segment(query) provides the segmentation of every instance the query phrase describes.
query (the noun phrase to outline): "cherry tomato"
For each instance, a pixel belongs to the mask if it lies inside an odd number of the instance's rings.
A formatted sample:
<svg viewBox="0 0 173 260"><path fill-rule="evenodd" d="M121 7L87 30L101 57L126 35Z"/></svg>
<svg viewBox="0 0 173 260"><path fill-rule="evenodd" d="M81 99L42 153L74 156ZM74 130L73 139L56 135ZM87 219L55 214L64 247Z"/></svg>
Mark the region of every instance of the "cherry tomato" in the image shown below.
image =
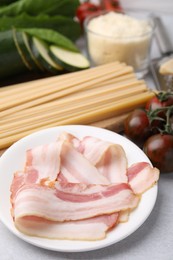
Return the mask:
<svg viewBox="0 0 173 260"><path fill-rule="evenodd" d="M79 7L78 7L76 11L76 15L79 20L81 24L82 26L83 24L83 23L86 17L88 17L88 16L97 12L101 10L100 6L87 2L82 3Z"/></svg>
<svg viewBox="0 0 173 260"><path fill-rule="evenodd" d="M141 147L145 141L151 134L151 132L149 120L146 112L144 111L146 110L139 109L135 109L134 111L130 113L128 117L126 119L124 125L124 131L125 135L139 146Z"/></svg>
<svg viewBox="0 0 173 260"><path fill-rule="evenodd" d="M173 135L165 134L157 134L148 138L148 139L145 143L143 149L145 153L151 161L153 165L159 169L160 169L160 171L164 173L173 172Z"/></svg>
<svg viewBox="0 0 173 260"><path fill-rule="evenodd" d="M149 100L146 104L146 110L154 110L160 108L169 106L173 105L173 94L168 92L160 92L160 93Z"/></svg>
<svg viewBox="0 0 173 260"><path fill-rule="evenodd" d="M119 1L117 0L102 0L101 3L102 6L104 10L116 11L121 12L123 11L121 6L120 5Z"/></svg>

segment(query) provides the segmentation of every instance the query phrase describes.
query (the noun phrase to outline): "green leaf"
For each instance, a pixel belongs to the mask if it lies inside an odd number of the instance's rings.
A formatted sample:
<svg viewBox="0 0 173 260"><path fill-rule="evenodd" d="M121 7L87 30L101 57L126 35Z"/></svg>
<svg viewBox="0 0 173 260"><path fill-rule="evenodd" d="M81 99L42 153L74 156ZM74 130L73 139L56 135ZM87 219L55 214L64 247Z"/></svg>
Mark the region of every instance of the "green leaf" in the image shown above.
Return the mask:
<svg viewBox="0 0 173 260"><path fill-rule="evenodd" d="M29 34L30 35L35 36L50 43L56 44L56 45L61 47L75 52L79 52L79 51L72 41L67 38L61 34L53 30L49 29L40 29L33 28L29 29L20 29L20 30L25 32Z"/></svg>
<svg viewBox="0 0 173 260"><path fill-rule="evenodd" d="M15 16L25 12L29 14L34 16L39 14L43 14L58 15L58 14L66 16L74 17L75 15L76 9L79 4L79 0L20 0L18 1L13 3L7 6L1 7L0 10L0 16L6 15L11 16Z"/></svg>
<svg viewBox="0 0 173 260"><path fill-rule="evenodd" d="M0 6L3 6L11 4L12 2L16 2L18 0L0 0Z"/></svg>
<svg viewBox="0 0 173 260"><path fill-rule="evenodd" d="M50 16L45 14L43 14L36 16L31 16L25 13L23 13L19 15L14 17L4 16L0 19L0 31L4 31L9 30L13 27L17 28L21 28L21 26L24 28L43 28L51 29L57 31L73 41L74 41L80 37L81 33L81 29L79 23L75 22L72 18L70 18L63 16L58 15L54 16Z"/></svg>

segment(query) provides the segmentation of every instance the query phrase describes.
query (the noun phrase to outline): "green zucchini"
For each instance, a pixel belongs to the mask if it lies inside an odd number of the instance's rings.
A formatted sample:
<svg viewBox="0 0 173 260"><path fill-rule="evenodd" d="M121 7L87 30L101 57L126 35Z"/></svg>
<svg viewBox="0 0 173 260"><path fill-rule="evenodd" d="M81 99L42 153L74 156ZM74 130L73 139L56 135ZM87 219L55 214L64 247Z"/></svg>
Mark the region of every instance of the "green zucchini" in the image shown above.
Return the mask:
<svg viewBox="0 0 173 260"><path fill-rule="evenodd" d="M80 53L76 52L73 52L69 50L64 49L54 45L53 45L49 47L50 51L50 55L54 61L58 63L67 70L70 71L76 71L86 69L90 67L90 64L88 60L85 56Z"/></svg>
<svg viewBox="0 0 173 260"><path fill-rule="evenodd" d="M24 33L19 31L15 31L17 32L15 33L17 42L23 57L24 57L26 64L27 62L27 68L28 66L29 70L35 70L37 71L39 67L37 66L36 65L36 64L33 58L32 52L28 50L31 50L29 45L29 39L27 42L27 38L24 36L23 35Z"/></svg>
<svg viewBox="0 0 173 260"><path fill-rule="evenodd" d="M52 73L57 73L62 71L64 69L60 65L55 62L54 61L50 56L48 52L49 52L49 47L47 43L40 39L36 37L33 37L32 40L33 45L32 46L33 52L38 61L43 65L46 70Z"/></svg>
<svg viewBox="0 0 173 260"><path fill-rule="evenodd" d="M17 49L13 38L13 34L11 30L3 32L0 33L0 77L1 79L6 78L10 76L16 75L22 72L24 72L28 71L27 67L26 66L23 62L21 57Z"/></svg>
<svg viewBox="0 0 173 260"><path fill-rule="evenodd" d="M38 69L42 71L44 71L45 70L41 63L38 61L34 55L34 54L31 47L31 41L29 37L25 32L21 32L22 34L23 40L27 50L29 54L31 59L32 59L33 63L33 68L34 66L35 70L39 70Z"/></svg>
<svg viewBox="0 0 173 260"><path fill-rule="evenodd" d="M20 55L23 62L26 67L30 70L32 70L32 67L28 61L25 55L25 52L22 50L25 48L25 44L24 43L21 35L20 32L17 32L16 29L14 29L12 30L13 34L13 39L16 46L16 48L19 54Z"/></svg>

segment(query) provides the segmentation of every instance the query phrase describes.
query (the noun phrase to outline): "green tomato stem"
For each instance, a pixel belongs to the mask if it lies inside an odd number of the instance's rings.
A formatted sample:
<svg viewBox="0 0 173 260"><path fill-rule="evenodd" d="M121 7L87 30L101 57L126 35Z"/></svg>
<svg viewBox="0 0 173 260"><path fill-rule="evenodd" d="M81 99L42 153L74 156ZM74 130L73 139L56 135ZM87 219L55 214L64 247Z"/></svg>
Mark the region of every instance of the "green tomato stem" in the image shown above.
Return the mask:
<svg viewBox="0 0 173 260"><path fill-rule="evenodd" d="M164 128L163 130L158 128L156 129L158 129L160 133L170 134L173 135L173 131L170 120L171 115L173 112L173 105L171 106L169 106L158 108L154 110L148 112L147 114L150 124L151 125L154 120L162 121L165 122ZM162 118L164 117L159 116L159 113L163 111L167 112L165 113L166 115L166 119Z"/></svg>

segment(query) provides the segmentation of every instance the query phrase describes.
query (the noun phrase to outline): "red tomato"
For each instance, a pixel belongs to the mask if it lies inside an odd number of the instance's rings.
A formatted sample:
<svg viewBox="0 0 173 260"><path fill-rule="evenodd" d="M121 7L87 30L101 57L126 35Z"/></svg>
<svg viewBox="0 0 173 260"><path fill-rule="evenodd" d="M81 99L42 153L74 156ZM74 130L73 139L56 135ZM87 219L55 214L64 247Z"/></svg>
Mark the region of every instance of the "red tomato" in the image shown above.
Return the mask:
<svg viewBox="0 0 173 260"><path fill-rule="evenodd" d="M102 0L101 3L103 7L104 10L117 11L121 12L123 11L121 6L120 5L119 1L117 0Z"/></svg>
<svg viewBox="0 0 173 260"><path fill-rule="evenodd" d="M153 110L164 107L173 105L173 94L168 92L160 92L160 93L149 100L146 105L146 110Z"/></svg>
<svg viewBox="0 0 173 260"><path fill-rule="evenodd" d="M173 135L165 134L159 134L149 137L148 139L145 143L143 149L146 154L151 161L153 165L159 169L160 169L160 171L164 173L173 172Z"/></svg>
<svg viewBox="0 0 173 260"><path fill-rule="evenodd" d="M127 137L137 144L137 145L142 146L145 141L151 134L150 125L148 117L145 111L145 110L140 109L136 109L131 113L130 113L128 117L126 119L124 125L124 132Z"/></svg>
<svg viewBox="0 0 173 260"><path fill-rule="evenodd" d="M98 6L94 4L87 2L82 3L79 7L78 7L76 11L76 15L79 20L82 26L83 24L83 23L86 17L88 17L88 16L97 12L101 10L100 6Z"/></svg>

